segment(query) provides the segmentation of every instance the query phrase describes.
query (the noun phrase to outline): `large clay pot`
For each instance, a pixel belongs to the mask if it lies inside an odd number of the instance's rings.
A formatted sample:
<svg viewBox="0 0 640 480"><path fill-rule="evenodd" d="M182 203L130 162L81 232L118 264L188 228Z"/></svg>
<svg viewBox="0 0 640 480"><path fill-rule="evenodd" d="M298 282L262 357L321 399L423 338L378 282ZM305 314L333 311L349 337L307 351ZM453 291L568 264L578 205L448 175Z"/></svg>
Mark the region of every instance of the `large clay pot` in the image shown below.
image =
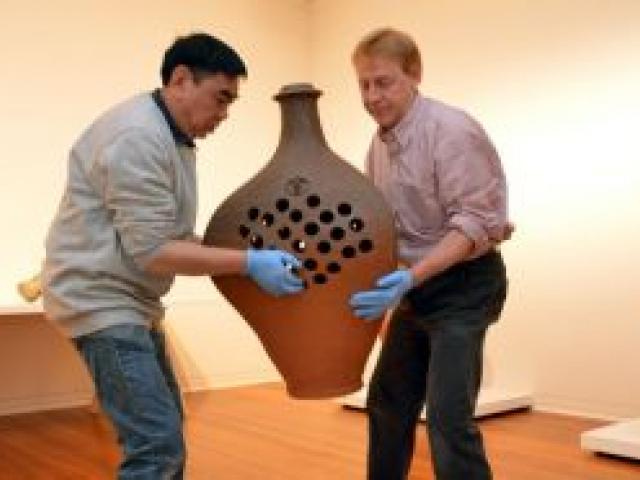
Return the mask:
<svg viewBox="0 0 640 480"><path fill-rule="evenodd" d="M206 231L204 243L221 247L244 248L277 248L289 251L302 260L304 266L299 273L308 286L302 294L277 298L265 294L246 276L217 276L212 279L220 291L246 320L259 337L266 351L284 379L290 396L301 398L319 398L343 395L358 390L362 385L362 373L381 322L366 322L353 316L348 304L349 296L356 291L372 288L376 278L394 269L396 264L393 218L381 194L363 175L330 150L323 135L317 111L317 99L322 93L308 84L292 84L282 88L275 98L281 104L282 126L280 142L270 162L254 177L231 195L214 213Z"/></svg>

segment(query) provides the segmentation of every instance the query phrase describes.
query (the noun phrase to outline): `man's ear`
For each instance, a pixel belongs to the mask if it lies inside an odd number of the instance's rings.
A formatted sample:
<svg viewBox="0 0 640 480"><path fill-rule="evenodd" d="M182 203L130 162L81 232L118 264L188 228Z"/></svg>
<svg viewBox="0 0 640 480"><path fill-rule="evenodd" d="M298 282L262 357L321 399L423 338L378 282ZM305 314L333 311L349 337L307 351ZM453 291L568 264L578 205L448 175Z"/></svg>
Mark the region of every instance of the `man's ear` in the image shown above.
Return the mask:
<svg viewBox="0 0 640 480"><path fill-rule="evenodd" d="M408 68L407 74L411 79L416 89L421 82L422 76L422 71L420 65L413 65Z"/></svg>
<svg viewBox="0 0 640 480"><path fill-rule="evenodd" d="M188 81L192 79L192 74L190 70L187 66L180 64L175 67L171 74L169 81L169 86L182 86Z"/></svg>

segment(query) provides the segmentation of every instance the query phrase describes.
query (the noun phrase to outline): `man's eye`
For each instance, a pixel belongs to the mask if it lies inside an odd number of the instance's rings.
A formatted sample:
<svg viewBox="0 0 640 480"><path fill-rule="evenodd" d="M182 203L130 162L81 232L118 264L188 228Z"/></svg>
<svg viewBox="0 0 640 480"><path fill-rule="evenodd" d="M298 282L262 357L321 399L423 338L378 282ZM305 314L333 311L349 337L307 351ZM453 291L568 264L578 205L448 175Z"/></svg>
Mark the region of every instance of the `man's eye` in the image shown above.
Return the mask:
<svg viewBox="0 0 640 480"><path fill-rule="evenodd" d="M226 106L230 104L231 103L229 99L227 97L221 96L217 96L216 99L217 104L221 106Z"/></svg>

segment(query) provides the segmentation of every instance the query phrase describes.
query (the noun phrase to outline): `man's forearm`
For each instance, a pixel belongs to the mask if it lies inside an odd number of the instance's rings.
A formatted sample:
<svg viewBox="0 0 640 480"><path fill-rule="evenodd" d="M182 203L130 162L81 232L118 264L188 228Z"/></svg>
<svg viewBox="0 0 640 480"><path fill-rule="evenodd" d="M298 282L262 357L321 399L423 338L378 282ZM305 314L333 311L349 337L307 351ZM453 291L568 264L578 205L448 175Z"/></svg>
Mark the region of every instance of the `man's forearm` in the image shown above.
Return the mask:
<svg viewBox="0 0 640 480"><path fill-rule="evenodd" d="M158 249L145 266L145 270L156 275L167 275L176 274L197 276L202 275L244 274L246 270L246 252L242 250L237 250L204 246L191 240L174 240L168 242Z"/></svg>
<svg viewBox="0 0 640 480"><path fill-rule="evenodd" d="M418 284L429 278L434 276L468 257L473 248L473 241L461 232L457 230L450 230L440 241L422 260L417 263L410 269L414 279L414 284Z"/></svg>

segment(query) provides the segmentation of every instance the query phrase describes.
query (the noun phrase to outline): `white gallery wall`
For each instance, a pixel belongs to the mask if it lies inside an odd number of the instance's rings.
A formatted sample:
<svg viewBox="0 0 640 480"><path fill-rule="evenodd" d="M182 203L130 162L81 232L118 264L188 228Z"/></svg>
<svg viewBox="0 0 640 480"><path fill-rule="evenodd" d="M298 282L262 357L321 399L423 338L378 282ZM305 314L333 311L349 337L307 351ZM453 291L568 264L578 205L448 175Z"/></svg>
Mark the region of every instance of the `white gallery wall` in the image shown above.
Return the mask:
<svg viewBox="0 0 640 480"><path fill-rule="evenodd" d="M633 0L488 0L430 1L332 0L140 1L62 0L51 3L0 0L2 72L0 87L2 140L0 206L1 238L0 305L16 306L15 282L36 272L43 254L43 238L62 190L68 149L81 130L101 111L131 94L156 87L161 54L175 36L199 29L217 34L236 47L248 62L249 76L227 122L213 136L199 145L200 205L198 228L201 232L216 205L266 163L278 141L280 114L271 97L283 83L310 79L326 92L320 100L321 119L331 147L360 169L373 126L362 110L348 56L355 42L372 28L389 24L412 33L421 45L424 63L423 93L465 108L483 123L501 154L510 185L512 217L519 230L503 248L511 278L510 295L502 320L492 330L487 353L489 382L532 390L540 407L610 417L640 415L640 352L640 299L638 295L640 220L635 210L640 203L640 147L638 143L640 99L640 2ZM278 378L251 332L206 279L180 279L169 299L169 327L181 375L187 388L203 388ZM14 321L10 341L32 345L29 329L16 333ZM0 379L15 375L15 363L0 362ZM0 319L0 344L7 339Z"/></svg>

